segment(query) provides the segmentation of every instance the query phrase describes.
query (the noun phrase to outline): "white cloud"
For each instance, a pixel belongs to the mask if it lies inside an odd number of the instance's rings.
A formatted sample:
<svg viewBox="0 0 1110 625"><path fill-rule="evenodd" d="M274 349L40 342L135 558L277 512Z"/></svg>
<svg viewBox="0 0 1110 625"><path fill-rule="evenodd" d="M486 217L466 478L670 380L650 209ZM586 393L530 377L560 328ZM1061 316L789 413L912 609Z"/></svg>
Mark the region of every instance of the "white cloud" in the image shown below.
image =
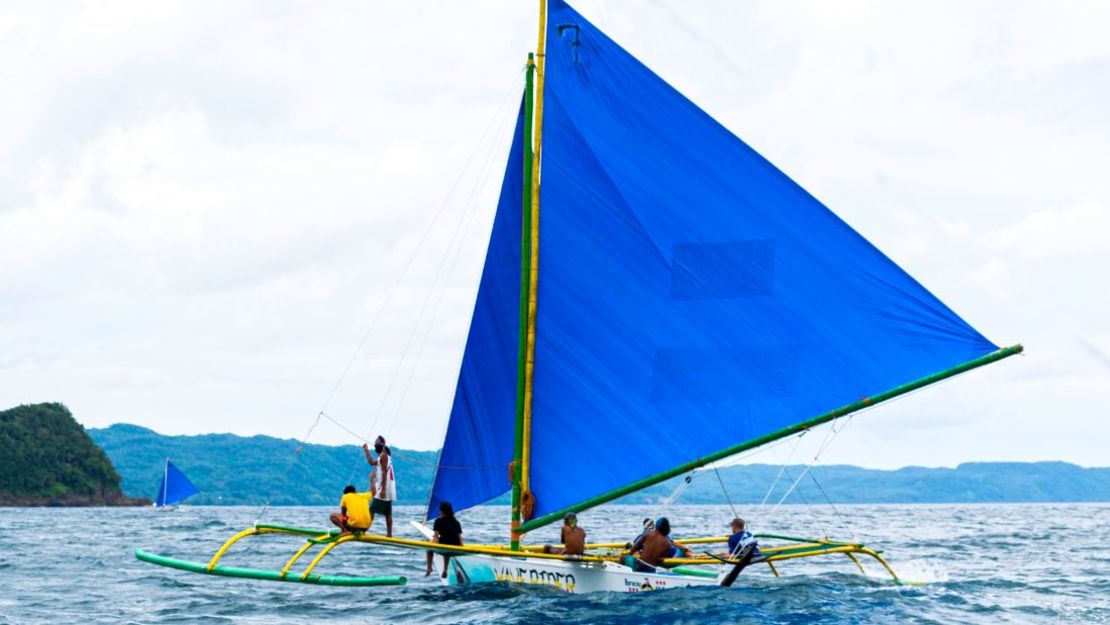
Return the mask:
<svg viewBox="0 0 1110 625"><path fill-rule="evenodd" d="M1086 202L1067 208L1034 212L987 237L989 246L999 253L1029 261L1042 261L1047 259L1063 257L1098 257L1110 249L1106 237L1110 230L1110 207L1093 202Z"/></svg>
<svg viewBox="0 0 1110 625"><path fill-rule="evenodd" d="M227 431L302 436L444 200L442 213L328 411L363 432L398 419L392 433L404 447L439 445L499 180L525 54L535 43L532 4L206 5L172 3L4 6L0 12L0 293L0 393L9 403L62 400L90 427L128 420L169 432ZM1102 238L1110 229L1110 127L1103 108L1110 95L1109 9L1102 3L1070 3L1066 8L1012 3L897 5L876 2L640 3L582 0L580 11L810 190L980 329L1000 342L1025 341L1030 356L997 365L855 419L826 459L874 465L951 464L963 460L1054 458L1107 465L1100 408L1110 404L1110 371L1091 351L1110 352L1110 291L1101 287L1110 252ZM403 406L396 403L425 334L429 337ZM392 394L378 409L410 336L419 328ZM322 425L317 440L348 441L348 434Z"/></svg>

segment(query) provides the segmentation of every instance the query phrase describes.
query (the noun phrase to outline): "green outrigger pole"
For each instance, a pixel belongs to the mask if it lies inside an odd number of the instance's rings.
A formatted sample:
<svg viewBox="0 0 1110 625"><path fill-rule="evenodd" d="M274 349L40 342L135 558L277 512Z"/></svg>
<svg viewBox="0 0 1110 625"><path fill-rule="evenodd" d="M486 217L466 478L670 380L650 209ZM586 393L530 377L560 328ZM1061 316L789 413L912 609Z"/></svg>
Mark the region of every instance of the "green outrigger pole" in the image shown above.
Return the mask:
<svg viewBox="0 0 1110 625"><path fill-rule="evenodd" d="M338 586L389 586L404 585L407 580L402 576L356 577L328 575L310 575L305 578L295 575L289 576L277 571L262 570L245 568L217 566L210 568L204 564L187 561L151 553L137 549L135 555L137 559L153 564L189 572L220 576L272 581Z"/></svg>
<svg viewBox="0 0 1110 625"><path fill-rule="evenodd" d="M523 203L521 237L521 274L518 373L514 439L514 460L512 466L512 508L510 545L512 550L519 550L520 544L516 527L521 523L521 488L524 427L524 412L529 302L531 263L531 216L532 210L533 132L534 84L535 63L534 54L529 53L528 57L525 88L523 120Z"/></svg>
<svg viewBox="0 0 1110 625"><path fill-rule="evenodd" d="M567 512L579 512L651 486L725 458L801 432L880 403L982 366L1022 352L1024 346L1017 344L993 352L946 370L919 379L874 396L868 397L810 419L766 435L737 444L717 452L643 479L531 520L516 528L522 533L533 530L562 519Z"/></svg>

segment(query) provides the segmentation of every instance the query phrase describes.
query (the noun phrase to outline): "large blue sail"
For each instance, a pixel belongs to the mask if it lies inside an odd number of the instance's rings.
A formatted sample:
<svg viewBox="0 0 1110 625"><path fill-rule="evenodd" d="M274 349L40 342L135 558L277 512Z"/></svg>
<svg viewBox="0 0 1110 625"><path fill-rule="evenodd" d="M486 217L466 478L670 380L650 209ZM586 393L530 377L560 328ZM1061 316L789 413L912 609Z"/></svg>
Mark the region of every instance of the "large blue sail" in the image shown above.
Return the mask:
<svg viewBox="0 0 1110 625"><path fill-rule="evenodd" d="M165 472L155 502L157 506L173 505L199 492L186 475L171 462L167 460L165 466Z"/></svg>
<svg viewBox="0 0 1110 625"><path fill-rule="evenodd" d="M518 117L462 362L446 436L430 497L428 517L435 518L440 501L449 501L457 511L482 503L509 490L508 468L513 458L513 442L516 402L521 266L521 239L523 196L523 112L522 108Z"/></svg>
<svg viewBox="0 0 1110 625"><path fill-rule="evenodd" d="M538 298L531 450L531 485L538 517L742 442L775 432L828 411L992 352L996 347L812 196L560 0L549 1L544 104ZM497 432L466 426L468 435L508 451L512 410L506 407ZM497 329L506 343L504 361L515 348L515 321ZM505 490L507 451L496 457L498 487L481 493ZM482 375L501 375L505 403L513 396L501 362Z"/></svg>

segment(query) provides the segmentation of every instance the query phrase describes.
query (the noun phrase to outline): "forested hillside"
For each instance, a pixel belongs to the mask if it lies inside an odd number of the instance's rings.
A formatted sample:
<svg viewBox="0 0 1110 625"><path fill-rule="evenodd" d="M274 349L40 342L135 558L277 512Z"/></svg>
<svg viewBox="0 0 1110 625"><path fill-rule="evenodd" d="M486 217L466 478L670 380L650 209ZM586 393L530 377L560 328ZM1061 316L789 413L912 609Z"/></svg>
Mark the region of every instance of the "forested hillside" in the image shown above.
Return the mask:
<svg viewBox="0 0 1110 625"><path fill-rule="evenodd" d="M786 501L792 503L825 503L830 500L836 503L976 503L1051 502L1110 502L1110 468L1085 468L1062 462L976 462L962 464L955 468L907 467L895 470L876 470L847 465L817 465L806 471L805 466L743 465L721 469L720 473L732 501L748 503L764 501L777 502L797 481L797 485ZM724 502L721 485L712 471L698 473L682 495L681 502L688 503ZM668 496L679 483L677 479L630 497L630 501L645 502Z"/></svg>
<svg viewBox="0 0 1110 625"><path fill-rule="evenodd" d="M346 484L351 483L362 489L367 488L369 468L359 445L333 446L309 444L297 455L298 441L264 436L243 437L231 434L209 434L190 436L167 436L136 425L116 424L104 429L90 429L89 434L107 453L123 477L122 488L128 495L153 497L157 491L166 456L185 473L201 492L188 500L190 504L259 505L268 501L274 505L333 505L337 503ZM436 452L410 451L393 447L399 504L424 504L436 460Z"/></svg>
<svg viewBox="0 0 1110 625"><path fill-rule="evenodd" d="M909 467L888 471L841 465L816 465L807 472L803 466L743 465L719 469L727 498L713 470L698 472L677 503L759 503L765 497L774 504L798 481L786 502L825 503L827 498L842 503L1110 502L1110 468L1085 468L1062 462L1030 463L965 463L956 468ZM351 482L364 489L369 471L359 446L307 445L298 457L294 454L298 441L261 436L245 437L228 434L189 436L166 436L138 426L118 424L105 429L89 429L90 436L104 448L123 477L123 490L130 495L151 497L156 492L165 457L169 456L203 492L188 501L199 504L258 505L268 500L275 505L335 505L343 486ZM432 478L436 453L394 449L400 503L424 504ZM682 478L678 478L621 499L618 503L652 503L670 495ZM505 496L494 503L507 503Z"/></svg>
<svg viewBox="0 0 1110 625"><path fill-rule="evenodd" d="M30 404L0 411L0 505L124 505L144 502L131 502L121 493L119 477L108 457L89 437L64 405L57 403Z"/></svg>

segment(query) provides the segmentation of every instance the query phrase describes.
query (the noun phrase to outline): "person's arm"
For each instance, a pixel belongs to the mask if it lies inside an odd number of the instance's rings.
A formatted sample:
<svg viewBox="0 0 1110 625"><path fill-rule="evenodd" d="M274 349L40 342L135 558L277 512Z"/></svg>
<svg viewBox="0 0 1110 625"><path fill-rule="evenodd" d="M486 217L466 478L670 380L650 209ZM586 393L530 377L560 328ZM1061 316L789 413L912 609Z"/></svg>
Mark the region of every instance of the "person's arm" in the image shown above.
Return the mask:
<svg viewBox="0 0 1110 625"><path fill-rule="evenodd" d="M692 557L692 550L680 543L676 541L672 541L672 544L684 553L688 557Z"/></svg>
<svg viewBox="0 0 1110 625"><path fill-rule="evenodd" d="M374 461L370 453L368 444L364 443L362 446L363 451L368 464L373 465Z"/></svg>
<svg viewBox="0 0 1110 625"><path fill-rule="evenodd" d="M460 530L458 538L459 542L459 546L463 546L464 544L462 532Z"/></svg>
<svg viewBox="0 0 1110 625"><path fill-rule="evenodd" d="M434 531L433 536L431 540L431 542L438 543L440 542L440 535L439 531Z"/></svg>
<svg viewBox="0 0 1110 625"><path fill-rule="evenodd" d="M643 549L644 541L646 535L646 531L636 538L629 549L629 553L635 553Z"/></svg>

